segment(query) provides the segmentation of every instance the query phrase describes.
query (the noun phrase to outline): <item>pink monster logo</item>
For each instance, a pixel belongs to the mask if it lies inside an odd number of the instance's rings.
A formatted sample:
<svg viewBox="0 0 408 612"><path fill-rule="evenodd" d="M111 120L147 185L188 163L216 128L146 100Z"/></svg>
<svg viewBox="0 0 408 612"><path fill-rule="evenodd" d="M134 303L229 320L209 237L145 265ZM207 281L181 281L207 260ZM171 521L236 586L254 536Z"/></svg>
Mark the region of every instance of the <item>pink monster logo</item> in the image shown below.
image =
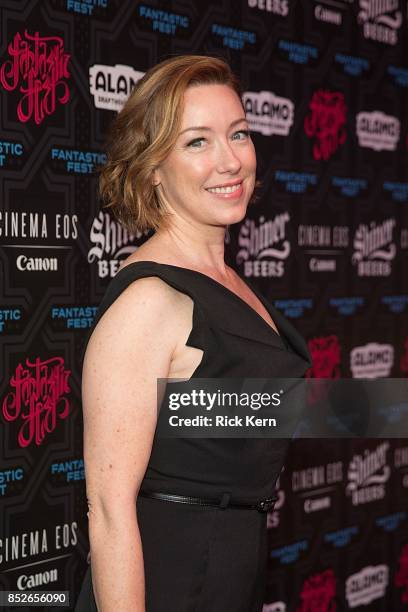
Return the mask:
<svg viewBox="0 0 408 612"><path fill-rule="evenodd" d="M317 338L310 340L308 344L312 359L313 364L306 374L308 378L328 378L335 379L340 378L340 356L341 352L339 342L337 336L331 334L330 336Z"/></svg>
<svg viewBox="0 0 408 612"><path fill-rule="evenodd" d="M347 108L342 93L319 90L314 93L311 101L309 107L311 114L305 117L304 124L305 133L310 138L314 137L315 141L313 147L313 155L315 160L327 160L336 152L337 148L345 142L346 138L346 128L345 130Z"/></svg>
<svg viewBox="0 0 408 612"><path fill-rule="evenodd" d="M32 37L25 29L24 35L25 39L17 32L8 47L10 59L4 62L0 69L0 83L8 91L18 90L23 95L17 106L17 117L23 123L28 121L33 117L36 124L39 125L47 115L53 114L56 109L57 103L66 104L70 96L69 88L66 81L70 76L68 65L70 54L65 53L62 39L56 36L40 37L37 31Z"/></svg>
<svg viewBox="0 0 408 612"><path fill-rule="evenodd" d="M394 580L396 586L404 589L401 595L401 602L407 604L408 602L408 543L403 548L399 560L399 568Z"/></svg>
<svg viewBox="0 0 408 612"><path fill-rule="evenodd" d="M5 397L2 404L3 418L10 422L19 419L22 424L18 434L18 443L20 447L27 447L33 442L37 445L41 444L47 434L54 431L58 420L66 419L69 414L69 403L67 398L62 396L70 391L68 380L71 371L64 368L64 358L56 357L42 361L37 357L34 363L26 359L27 368L20 364L17 367L14 375L10 380L10 385L15 390L9 392Z"/></svg>
<svg viewBox="0 0 408 612"><path fill-rule="evenodd" d="M312 366L306 373L306 378L311 379L317 379L315 384L311 381L308 385L307 392L308 404L312 405L318 402L326 399L327 393L330 388L330 383L325 383L323 379L336 379L340 378L340 358L341 352L338 338L334 334L326 337L315 338L307 343L312 359Z"/></svg>
<svg viewBox="0 0 408 612"><path fill-rule="evenodd" d="M408 338L406 338L405 341L404 346L405 352L402 356L400 362L400 366L401 372L407 376L408 376Z"/></svg>
<svg viewBox="0 0 408 612"><path fill-rule="evenodd" d="M321 573L312 576L305 581L303 587L301 594L300 592L301 605L297 607L297 612L336 612L336 603L334 599L336 594L336 581L333 569L329 569Z"/></svg>

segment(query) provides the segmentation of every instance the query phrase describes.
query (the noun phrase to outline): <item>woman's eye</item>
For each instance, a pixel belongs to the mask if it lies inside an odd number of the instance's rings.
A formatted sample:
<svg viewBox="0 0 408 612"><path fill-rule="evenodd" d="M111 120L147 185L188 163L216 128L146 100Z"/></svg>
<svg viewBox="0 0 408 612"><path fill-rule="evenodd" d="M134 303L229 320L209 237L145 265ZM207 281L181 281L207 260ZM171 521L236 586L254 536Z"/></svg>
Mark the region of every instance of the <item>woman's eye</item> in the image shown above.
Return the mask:
<svg viewBox="0 0 408 612"><path fill-rule="evenodd" d="M234 136L238 134L243 134L245 138L250 136L250 134L249 130L238 130L240 131L235 132ZM243 138L239 138L240 141Z"/></svg>
<svg viewBox="0 0 408 612"><path fill-rule="evenodd" d="M195 146L198 145L203 141L206 140L203 138L197 138L191 141L186 145L189 147L196 148L200 148L200 146Z"/></svg>

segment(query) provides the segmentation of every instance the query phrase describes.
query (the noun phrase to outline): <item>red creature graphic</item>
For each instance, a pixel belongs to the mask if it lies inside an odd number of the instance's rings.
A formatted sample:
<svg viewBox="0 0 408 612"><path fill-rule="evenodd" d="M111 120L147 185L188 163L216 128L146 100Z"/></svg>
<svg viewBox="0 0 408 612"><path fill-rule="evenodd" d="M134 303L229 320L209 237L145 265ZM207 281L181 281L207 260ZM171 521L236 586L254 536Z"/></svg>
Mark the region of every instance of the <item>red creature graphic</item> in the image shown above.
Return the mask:
<svg viewBox="0 0 408 612"><path fill-rule="evenodd" d="M347 109L344 99L344 95L339 92L333 92L318 90L313 95L309 106L311 113L305 117L304 124L305 133L310 138L314 137L315 141L313 147L313 155L315 160L327 160L336 152L337 148L345 142L346 138L346 128L345 130Z"/></svg>
<svg viewBox="0 0 408 612"><path fill-rule="evenodd" d="M408 376L408 336L405 340L404 346L405 352L402 356L400 362L400 368L402 373L406 376Z"/></svg>
<svg viewBox="0 0 408 612"><path fill-rule="evenodd" d="M323 379L336 379L340 378L340 347L337 335L332 335L325 337L315 338L309 341L308 345L312 358L312 366L306 373L306 378L311 379L316 379L315 385L311 380L308 386L308 404L312 405L325 399L327 392L330 387L330 382L324 383Z"/></svg>
<svg viewBox="0 0 408 612"><path fill-rule="evenodd" d="M394 583L395 581L395 586L400 587L404 589L401 595L401 602L407 604L408 602L408 543L401 549L401 554L399 560L399 567L398 571L395 576Z"/></svg>
<svg viewBox="0 0 408 612"><path fill-rule="evenodd" d="M310 577L304 582L302 591L300 592L301 605L297 607L297 612L336 612L336 603L334 599L336 594L336 581L334 573L332 569L328 569L320 574L316 574Z"/></svg>
<svg viewBox="0 0 408 612"><path fill-rule="evenodd" d="M340 378L340 345L337 336L333 334L326 337L315 338L308 343L309 348L312 358L312 366L305 375L309 378L326 378L335 379Z"/></svg>

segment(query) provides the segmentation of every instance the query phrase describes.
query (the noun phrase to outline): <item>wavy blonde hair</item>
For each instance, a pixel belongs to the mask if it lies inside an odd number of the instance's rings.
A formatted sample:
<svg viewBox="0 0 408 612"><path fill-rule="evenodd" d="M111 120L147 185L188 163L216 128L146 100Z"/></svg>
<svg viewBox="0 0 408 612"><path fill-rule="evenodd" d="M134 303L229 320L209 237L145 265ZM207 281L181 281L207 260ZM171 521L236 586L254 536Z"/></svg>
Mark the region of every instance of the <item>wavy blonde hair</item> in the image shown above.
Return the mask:
<svg viewBox="0 0 408 612"><path fill-rule="evenodd" d="M138 81L124 106L111 125L108 138L107 161L100 171L99 184L99 193L105 207L110 208L118 221L131 232L158 229L166 219L165 207L158 192L152 184L152 172L166 158L176 141L180 129L183 106L183 95L188 87L209 84L220 84L229 86L236 92L242 103L242 94L239 80L225 61L217 57L194 55L183 55L165 60L148 70L143 77Z"/></svg>

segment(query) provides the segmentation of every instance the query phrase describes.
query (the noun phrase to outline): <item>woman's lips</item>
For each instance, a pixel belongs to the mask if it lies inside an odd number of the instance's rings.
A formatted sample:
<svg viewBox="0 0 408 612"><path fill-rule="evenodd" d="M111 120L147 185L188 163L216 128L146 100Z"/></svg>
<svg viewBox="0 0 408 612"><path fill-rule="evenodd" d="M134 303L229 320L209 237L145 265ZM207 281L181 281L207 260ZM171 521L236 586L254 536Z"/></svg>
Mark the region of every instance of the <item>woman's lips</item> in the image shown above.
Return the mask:
<svg viewBox="0 0 408 612"><path fill-rule="evenodd" d="M242 196L243 192L243 181L239 184L228 188L228 191L224 192L220 191L211 191L208 189L205 190L213 196L223 199L237 199Z"/></svg>

